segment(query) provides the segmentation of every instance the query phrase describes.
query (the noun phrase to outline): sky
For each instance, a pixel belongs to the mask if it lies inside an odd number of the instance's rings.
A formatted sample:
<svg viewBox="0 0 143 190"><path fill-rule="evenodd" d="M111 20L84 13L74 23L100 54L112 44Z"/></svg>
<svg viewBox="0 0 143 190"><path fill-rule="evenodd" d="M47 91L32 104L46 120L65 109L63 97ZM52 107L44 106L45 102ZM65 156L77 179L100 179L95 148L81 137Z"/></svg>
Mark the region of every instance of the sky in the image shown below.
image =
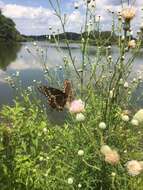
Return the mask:
<svg viewBox="0 0 143 190"><path fill-rule="evenodd" d="M19 30L21 34L30 35L37 35L48 34L50 33L49 26L51 26L53 31L57 32L58 28L62 33L59 20L56 18L52 9L49 4L48 0L0 0L0 8L1 8L4 15L13 19L16 24L16 28ZM66 30L69 31L76 32L80 32L81 28L82 23L83 25L84 13L83 0L61 0L62 4L62 13L67 15L67 23ZM101 17L101 25L103 30L110 30L111 28L111 15L108 13L107 9L109 9L113 11L119 11L121 8L121 3L120 5L121 0L96 0L96 9L95 13L98 18L99 14ZM133 30L136 31L138 30L140 26L143 21L143 11L140 10L143 6L143 0L136 0L135 4L137 11L136 17L133 22L132 27ZM81 5L79 9L75 10L74 7L74 2L78 2L79 5ZM126 6L126 3L123 5ZM56 0L52 0L52 2L54 1ZM124 2L127 0L123 0Z"/></svg>

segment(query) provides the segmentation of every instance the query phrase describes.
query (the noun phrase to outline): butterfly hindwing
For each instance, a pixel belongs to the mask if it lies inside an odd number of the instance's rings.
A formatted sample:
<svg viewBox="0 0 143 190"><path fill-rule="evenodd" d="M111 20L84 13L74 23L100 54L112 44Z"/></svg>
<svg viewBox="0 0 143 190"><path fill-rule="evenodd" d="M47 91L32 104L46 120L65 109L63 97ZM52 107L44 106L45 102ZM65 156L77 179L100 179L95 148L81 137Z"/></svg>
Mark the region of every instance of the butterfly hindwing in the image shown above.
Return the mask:
<svg viewBox="0 0 143 190"><path fill-rule="evenodd" d="M63 109L65 105L67 100L67 95L62 91L58 89L50 87L42 86L41 86L38 88L41 93L45 95L48 99L48 102L50 106L54 109L60 110L64 110Z"/></svg>

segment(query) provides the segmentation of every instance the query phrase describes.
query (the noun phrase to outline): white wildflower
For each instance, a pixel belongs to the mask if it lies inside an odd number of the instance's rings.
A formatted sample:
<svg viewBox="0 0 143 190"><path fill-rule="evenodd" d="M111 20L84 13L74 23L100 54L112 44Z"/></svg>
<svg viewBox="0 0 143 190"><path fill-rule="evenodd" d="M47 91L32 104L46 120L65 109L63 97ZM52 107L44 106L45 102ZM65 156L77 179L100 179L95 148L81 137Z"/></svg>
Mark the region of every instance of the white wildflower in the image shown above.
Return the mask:
<svg viewBox="0 0 143 190"><path fill-rule="evenodd" d="M68 183L69 185L73 184L73 178L68 178Z"/></svg>
<svg viewBox="0 0 143 190"><path fill-rule="evenodd" d="M46 133L47 132L47 128L43 128L43 132Z"/></svg>
<svg viewBox="0 0 143 190"><path fill-rule="evenodd" d="M132 125L136 126L140 125L139 124L138 120L134 119L132 119L131 122Z"/></svg>
<svg viewBox="0 0 143 190"><path fill-rule="evenodd" d="M79 188L83 187L82 186L79 182L78 187Z"/></svg>
<svg viewBox="0 0 143 190"><path fill-rule="evenodd" d="M16 73L17 78L18 77L20 73L19 72L18 70Z"/></svg>
<svg viewBox="0 0 143 190"><path fill-rule="evenodd" d="M37 43L35 42L32 44L35 46L37 46Z"/></svg>
<svg viewBox="0 0 143 190"><path fill-rule="evenodd" d="M128 82L125 82L124 84L124 88L128 88L129 86Z"/></svg>
<svg viewBox="0 0 143 190"><path fill-rule="evenodd" d="M129 7L122 9L121 14L125 21L129 21L133 19L134 18L136 13L136 9L133 7Z"/></svg>
<svg viewBox="0 0 143 190"><path fill-rule="evenodd" d="M41 161L43 161L44 159L41 155L39 159Z"/></svg>
<svg viewBox="0 0 143 190"><path fill-rule="evenodd" d="M85 120L85 116L81 113L78 113L76 116L76 121L80 122Z"/></svg>
<svg viewBox="0 0 143 190"><path fill-rule="evenodd" d="M122 85L124 84L124 82L122 78L119 80L119 84Z"/></svg>
<svg viewBox="0 0 143 190"><path fill-rule="evenodd" d="M134 115L133 119L138 120L139 123L142 123L143 121L143 109L141 109Z"/></svg>
<svg viewBox="0 0 143 190"><path fill-rule="evenodd" d="M102 129L106 129L106 124L104 122L100 122L99 124L99 128Z"/></svg>
<svg viewBox="0 0 143 190"><path fill-rule="evenodd" d="M112 151L112 149L107 145L102 145L101 150L100 148L101 153L105 155L106 154Z"/></svg>
<svg viewBox="0 0 143 190"><path fill-rule="evenodd" d="M143 23L141 23L140 28L141 32L143 29Z"/></svg>
<svg viewBox="0 0 143 190"><path fill-rule="evenodd" d="M108 56L108 60L111 61L112 60L112 56L110 56L112 55Z"/></svg>
<svg viewBox="0 0 143 190"><path fill-rule="evenodd" d="M27 87L28 91L32 92L30 91L32 91L32 87L30 86Z"/></svg>
<svg viewBox="0 0 143 190"><path fill-rule="evenodd" d="M84 151L83 150L79 150L78 153L79 156L83 156L84 155Z"/></svg>
<svg viewBox="0 0 143 190"><path fill-rule="evenodd" d="M132 82L135 83L136 83L137 79L135 78L134 77Z"/></svg>
<svg viewBox="0 0 143 190"><path fill-rule="evenodd" d="M143 168L142 167L141 163L139 161L135 160L130 160L132 161L128 161L126 165L127 169L129 174L133 176L136 176L140 174Z"/></svg>
<svg viewBox="0 0 143 190"><path fill-rule="evenodd" d="M49 30L52 30L52 26L49 26Z"/></svg>
<svg viewBox="0 0 143 190"><path fill-rule="evenodd" d="M123 121L128 122L129 120L129 116L124 114L123 113L121 117Z"/></svg>
<svg viewBox="0 0 143 190"><path fill-rule="evenodd" d="M128 47L133 49L136 48L136 41L134 40L130 40L128 43Z"/></svg>
<svg viewBox="0 0 143 190"><path fill-rule="evenodd" d="M138 78L138 80L142 80L142 76L140 75Z"/></svg>
<svg viewBox="0 0 143 190"><path fill-rule="evenodd" d="M110 98L113 98L114 92L113 90L110 90L109 95Z"/></svg>
<svg viewBox="0 0 143 190"><path fill-rule="evenodd" d="M116 175L115 171L114 173L113 171L111 174L112 177L115 177Z"/></svg>

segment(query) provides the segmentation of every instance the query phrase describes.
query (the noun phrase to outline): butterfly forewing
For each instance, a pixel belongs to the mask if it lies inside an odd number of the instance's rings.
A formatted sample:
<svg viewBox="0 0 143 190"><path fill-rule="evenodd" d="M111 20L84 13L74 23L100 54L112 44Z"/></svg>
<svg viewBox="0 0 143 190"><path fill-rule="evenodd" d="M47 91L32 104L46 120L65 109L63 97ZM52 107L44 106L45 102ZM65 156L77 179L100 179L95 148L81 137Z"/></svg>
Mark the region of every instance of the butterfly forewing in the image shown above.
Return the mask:
<svg viewBox="0 0 143 190"><path fill-rule="evenodd" d="M73 99L73 92L71 84L71 82L67 80L65 80L64 83L64 87L63 91L67 96L67 102L70 103L71 103L71 102Z"/></svg>

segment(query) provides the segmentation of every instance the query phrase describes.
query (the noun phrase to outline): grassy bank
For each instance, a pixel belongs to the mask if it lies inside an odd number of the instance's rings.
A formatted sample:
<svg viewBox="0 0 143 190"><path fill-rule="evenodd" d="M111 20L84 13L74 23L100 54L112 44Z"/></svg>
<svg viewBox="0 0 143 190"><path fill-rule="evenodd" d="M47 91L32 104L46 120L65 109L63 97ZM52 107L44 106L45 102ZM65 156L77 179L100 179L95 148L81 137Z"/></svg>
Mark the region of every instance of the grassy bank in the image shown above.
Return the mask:
<svg viewBox="0 0 143 190"><path fill-rule="evenodd" d="M76 116L68 113L68 119L63 125L53 125L48 119L46 114L36 105L29 100L28 97L25 99L24 104L16 103L15 107L4 107L1 113L2 121L0 124L0 146L1 158L0 156L1 166L0 187L4 190L12 190L16 189L21 190L38 190L57 189L61 190L78 189L81 185L83 189L104 189L141 190L143 185L142 180L142 173L136 176L130 175L127 166L128 161L133 160L139 160L143 157L142 150L142 137L143 131L142 124L135 126L131 123L134 114L132 113L129 120L123 117L121 107L115 106L110 114L111 123L108 123L105 128L100 126L101 120L102 111L100 99L92 94L92 98L86 107L86 111L84 115L86 119L83 121L77 121ZM101 150L105 144L107 145L118 153L118 160L106 160L105 156Z"/></svg>

